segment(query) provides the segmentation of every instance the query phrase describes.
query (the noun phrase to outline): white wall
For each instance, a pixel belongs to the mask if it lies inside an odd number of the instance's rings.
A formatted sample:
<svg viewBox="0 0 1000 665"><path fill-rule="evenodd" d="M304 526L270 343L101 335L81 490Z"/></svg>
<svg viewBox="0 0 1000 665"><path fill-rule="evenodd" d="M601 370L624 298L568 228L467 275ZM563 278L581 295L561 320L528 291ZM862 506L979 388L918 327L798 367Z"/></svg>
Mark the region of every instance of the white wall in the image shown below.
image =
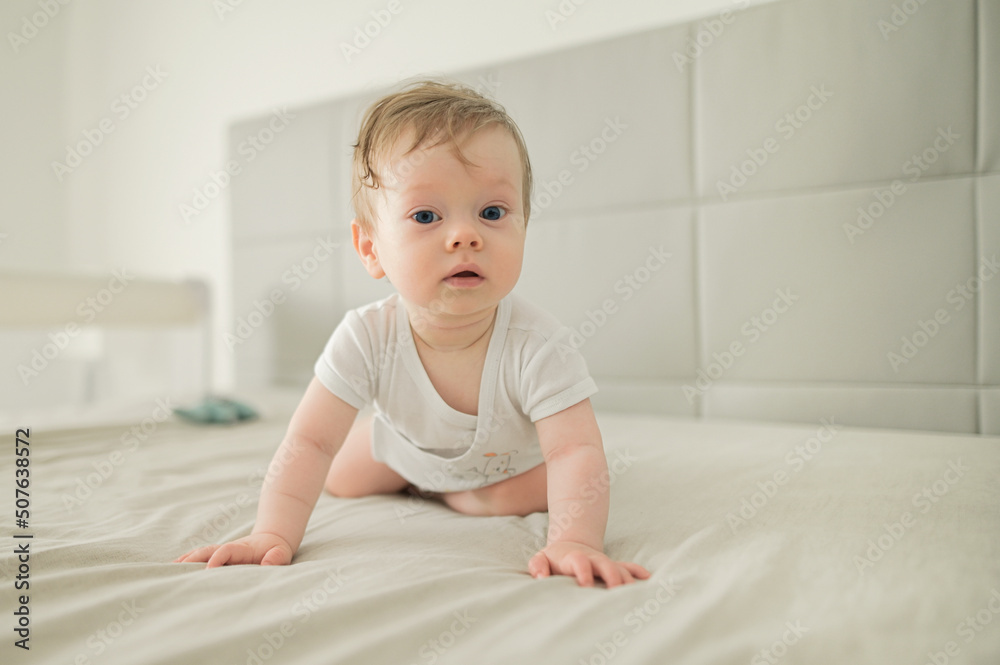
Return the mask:
<svg viewBox="0 0 1000 665"><path fill-rule="evenodd" d="M66 142L65 129L68 117L65 101L67 97L66 68L71 20L68 11L61 11L50 18L40 11L36 3L29 0L8 0L0 4L0 24L3 28L4 44L0 48L0 80L3 89L2 118L0 125L0 143L3 147L3 158L0 162L0 198L3 202L3 215L0 219L0 268L50 267L61 264L67 256L65 233L68 193L53 174L50 165ZM41 13L36 20L44 26L39 30L30 22L34 13Z"/></svg>
<svg viewBox="0 0 1000 665"><path fill-rule="evenodd" d="M0 64L6 89L18 97L17 117L28 129L5 122L4 135L19 137L5 162L4 192L14 203L7 246L0 245L0 258L11 255L15 236L31 249L17 252L21 264L40 258L52 266L68 263L102 272L124 267L147 276L208 278L218 296L215 326L220 330L231 324L229 302L231 265L228 202L225 193L186 223L179 209L225 165L227 128L241 118L375 88L418 73L445 73L562 48L745 5L743 0L697 0L600 2L516 0L500 3L472 3L460 0L333 2L322 0L174 0L170 1L79 0L64 7L21 54ZM65 156L66 146L87 141L85 133L103 138L84 160L58 183L49 163ZM343 49L375 15L393 16L364 49L348 58ZM0 19L12 31L45 0L4 2ZM229 388L233 378L232 357L219 349L214 371L220 388Z"/></svg>

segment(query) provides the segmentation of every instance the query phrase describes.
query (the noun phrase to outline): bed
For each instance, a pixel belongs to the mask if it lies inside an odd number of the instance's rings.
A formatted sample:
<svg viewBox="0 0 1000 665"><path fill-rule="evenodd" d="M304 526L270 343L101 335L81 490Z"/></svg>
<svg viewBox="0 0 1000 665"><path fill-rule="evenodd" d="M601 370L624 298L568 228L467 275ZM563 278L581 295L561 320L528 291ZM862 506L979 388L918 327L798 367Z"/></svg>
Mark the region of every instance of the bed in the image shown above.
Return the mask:
<svg viewBox="0 0 1000 665"><path fill-rule="evenodd" d="M9 528L1 537L3 664L290 664L842 665L997 665L1000 661L1000 437L957 432L1000 432L999 280L986 281L976 298L952 298L1000 248L997 107L998 2L793 1L671 25L560 49L557 40L526 60L485 64L461 78L496 95L518 121L531 148L537 181L522 293L580 331L607 407L597 409L610 468L607 553L648 567L652 579L615 589L578 587L571 578L530 579L526 561L543 545L548 516L470 517L406 494L350 499L322 495L291 566L220 568L171 561L196 546L238 538L251 532L263 475L324 341L344 311L379 297L347 241L349 146L374 89L296 109L294 123L228 187L228 288L213 311L203 286L134 278L120 294L108 276L0 274L0 329L35 327L42 351L81 321L80 304L108 289L114 303L94 321L101 326L186 325L204 333L185 362L209 392L212 342L250 318L234 371L239 395L261 412L252 423L198 426L170 414L187 400L138 400L127 411L86 404L7 418L6 379L17 397L26 392L12 372L0 379L0 509ZM274 120L263 111L229 127L229 163L246 164L243 142ZM615 407L809 422L803 424L626 414ZM121 349L93 340L75 362L92 366ZM654 279L646 259L654 247L674 254ZM928 161L899 193L912 155ZM296 384L290 391L248 391L257 382ZM774 297L802 299L786 317ZM308 264L309 282L285 279ZM646 287L618 289L631 276ZM123 256L123 239L105 257Z"/></svg>
<svg viewBox="0 0 1000 665"><path fill-rule="evenodd" d="M543 541L548 515L469 518L436 503L405 495L344 499L322 495L292 566L204 569L204 565L169 563L192 546L244 536L252 528L262 474L287 424L297 394L255 397L263 416L252 423L204 428L151 412L143 420L102 427L53 429L29 422L31 524L9 536L0 556L5 601L4 662L85 663L675 663L696 664L763 663L939 663L996 664L1000 648L1000 438L852 428L827 419L807 426L598 413L609 461L611 506L605 549L614 557L640 562L653 573L649 580L616 589L580 588L570 578L531 579L525 563ZM13 515L14 430L0 456L4 476L3 513ZM19 604L16 594L28 594L30 652L15 648ZM29 591L11 592L24 542L28 544Z"/></svg>

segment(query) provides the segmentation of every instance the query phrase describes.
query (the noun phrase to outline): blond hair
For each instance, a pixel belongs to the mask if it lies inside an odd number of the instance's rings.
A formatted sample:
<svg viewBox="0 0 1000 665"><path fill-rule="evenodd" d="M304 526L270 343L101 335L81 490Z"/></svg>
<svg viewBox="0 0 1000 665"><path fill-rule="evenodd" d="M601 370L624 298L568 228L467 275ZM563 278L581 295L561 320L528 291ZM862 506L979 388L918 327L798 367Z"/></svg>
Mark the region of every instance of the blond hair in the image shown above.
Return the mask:
<svg viewBox="0 0 1000 665"><path fill-rule="evenodd" d="M532 183L532 173L525 143L519 129L500 104L461 84L434 80L422 80L411 83L398 91L385 95L370 106L363 117L357 142L353 147L352 200L357 222L368 233L375 232L375 193L388 180L378 172L387 165L387 159L401 136L408 131L412 131L412 141L403 154L407 155L420 147L431 147L447 142L454 145L459 159L466 164L470 164L458 147L461 139L489 126L498 125L508 130L517 145L522 167L522 200L525 224L529 218Z"/></svg>

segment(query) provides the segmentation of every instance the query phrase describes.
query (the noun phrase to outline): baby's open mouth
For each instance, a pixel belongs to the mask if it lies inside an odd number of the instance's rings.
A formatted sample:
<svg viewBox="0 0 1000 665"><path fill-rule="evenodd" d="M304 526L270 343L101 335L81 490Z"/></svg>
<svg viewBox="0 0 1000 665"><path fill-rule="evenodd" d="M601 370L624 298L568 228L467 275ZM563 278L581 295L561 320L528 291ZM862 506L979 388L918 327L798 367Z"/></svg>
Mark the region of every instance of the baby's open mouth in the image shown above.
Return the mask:
<svg viewBox="0 0 1000 665"><path fill-rule="evenodd" d="M453 288L472 288L477 287L484 283L485 279L481 274L474 270L470 269L462 269L445 278L446 283Z"/></svg>

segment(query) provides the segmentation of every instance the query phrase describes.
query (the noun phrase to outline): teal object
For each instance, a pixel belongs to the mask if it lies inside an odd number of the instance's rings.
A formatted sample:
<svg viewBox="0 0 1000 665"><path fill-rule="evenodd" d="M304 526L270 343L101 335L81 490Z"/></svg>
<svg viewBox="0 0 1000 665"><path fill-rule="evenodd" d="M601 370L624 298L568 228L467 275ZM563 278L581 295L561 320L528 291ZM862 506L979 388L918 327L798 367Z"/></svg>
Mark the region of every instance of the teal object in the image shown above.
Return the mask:
<svg viewBox="0 0 1000 665"><path fill-rule="evenodd" d="M202 336L201 350L202 356L203 388L206 392L206 397L196 406L188 408L175 408L174 412L179 418L195 424L208 425L225 425L254 420L259 417L255 409L246 404L211 394L212 378L212 331L210 314L211 310L211 294L207 286L200 282L192 282L198 289L198 293L201 299Z"/></svg>
<svg viewBox="0 0 1000 665"><path fill-rule="evenodd" d="M198 424L230 424L257 419L259 414L253 408L246 404L221 397L209 396L196 406L188 408L174 408L174 414L187 421Z"/></svg>

